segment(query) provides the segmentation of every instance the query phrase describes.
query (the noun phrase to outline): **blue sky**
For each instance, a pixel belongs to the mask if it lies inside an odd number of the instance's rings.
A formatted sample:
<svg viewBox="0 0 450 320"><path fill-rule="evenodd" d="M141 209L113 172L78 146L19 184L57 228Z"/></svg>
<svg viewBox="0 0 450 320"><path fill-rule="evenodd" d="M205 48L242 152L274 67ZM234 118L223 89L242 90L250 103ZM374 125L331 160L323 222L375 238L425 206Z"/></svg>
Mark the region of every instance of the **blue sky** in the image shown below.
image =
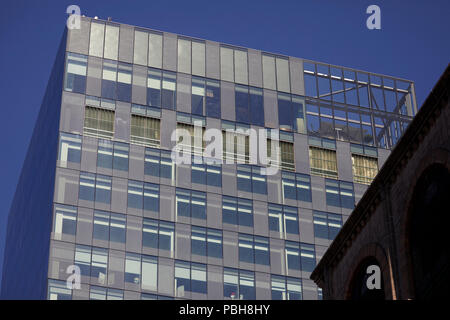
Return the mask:
<svg viewBox="0 0 450 320"><path fill-rule="evenodd" d="M0 213L0 272L3 261L5 227L8 213L35 122L66 20L66 6L77 3L86 16L112 17L113 21L162 30L277 53L305 58L404 78L415 81L417 101L420 106L449 62L450 52L450 42L448 36L450 29L450 0L418 1L391 0L387 1L333 0L222 1L169 1L148 0L68 1L31 1L15 0L2 2L0 13L0 71L0 88L4 121L0 127L1 146ZM381 30L367 30L366 25L366 9L371 3L381 7Z"/></svg>

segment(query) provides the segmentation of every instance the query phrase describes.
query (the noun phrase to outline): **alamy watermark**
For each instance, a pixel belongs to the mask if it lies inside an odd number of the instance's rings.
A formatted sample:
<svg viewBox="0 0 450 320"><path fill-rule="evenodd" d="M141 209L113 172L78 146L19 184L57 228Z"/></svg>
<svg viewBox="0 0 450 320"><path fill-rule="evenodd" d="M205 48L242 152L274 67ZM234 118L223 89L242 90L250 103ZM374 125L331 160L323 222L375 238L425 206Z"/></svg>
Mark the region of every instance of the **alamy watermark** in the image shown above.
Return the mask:
<svg viewBox="0 0 450 320"><path fill-rule="evenodd" d="M367 7L366 12L368 14L372 14L367 18L366 22L366 25L369 30L380 29L381 29L381 10L379 6L375 5L371 5Z"/></svg>
<svg viewBox="0 0 450 320"><path fill-rule="evenodd" d="M66 8L66 13L70 15L69 16L66 21L67 28L70 30L79 29L81 28L81 11L79 6L75 5L71 5Z"/></svg>
<svg viewBox="0 0 450 320"><path fill-rule="evenodd" d="M377 265L369 265L366 270L366 274L371 275L367 277L366 284L366 285L369 290L380 289L381 289L381 271L379 266Z"/></svg>

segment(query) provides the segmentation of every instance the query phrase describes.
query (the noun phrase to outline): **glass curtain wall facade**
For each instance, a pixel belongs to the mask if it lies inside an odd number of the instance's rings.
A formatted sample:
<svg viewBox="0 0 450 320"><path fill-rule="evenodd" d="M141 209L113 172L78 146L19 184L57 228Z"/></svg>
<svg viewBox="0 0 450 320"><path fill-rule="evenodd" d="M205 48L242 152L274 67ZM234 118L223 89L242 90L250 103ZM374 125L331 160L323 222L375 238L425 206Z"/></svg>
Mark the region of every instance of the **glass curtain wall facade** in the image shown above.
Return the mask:
<svg viewBox="0 0 450 320"><path fill-rule="evenodd" d="M61 102L55 174L50 229L47 235L48 258L45 287L37 298L52 299L320 299L322 294L308 277L416 112L414 86L411 81L317 62L89 18L82 18L80 30L69 30L65 51ZM175 128L185 128L194 140L203 138L193 131L194 123L200 123L203 132L208 129L240 129L229 157L243 160L238 164L207 163L174 165L170 155L175 143L170 138ZM245 130L250 129L279 130L281 156L277 175L263 175L264 167L248 163L249 139ZM81 289L67 289L67 268L75 264L81 269ZM202 156L201 150L192 147L192 159Z"/></svg>

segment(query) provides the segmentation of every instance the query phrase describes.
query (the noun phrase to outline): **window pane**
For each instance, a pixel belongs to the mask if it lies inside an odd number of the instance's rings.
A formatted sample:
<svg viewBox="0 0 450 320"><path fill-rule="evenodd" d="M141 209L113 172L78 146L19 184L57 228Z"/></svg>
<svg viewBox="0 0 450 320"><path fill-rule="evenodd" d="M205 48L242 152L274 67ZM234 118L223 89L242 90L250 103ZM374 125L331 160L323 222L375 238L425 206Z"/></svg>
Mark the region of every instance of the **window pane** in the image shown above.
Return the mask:
<svg viewBox="0 0 450 320"><path fill-rule="evenodd" d="M159 185L156 184L146 183L144 185L144 196L143 200L144 210L155 212L159 212Z"/></svg>
<svg viewBox="0 0 450 320"><path fill-rule="evenodd" d="M145 290L157 291L157 285L158 265L158 261L157 257L147 256L142 256L142 289Z"/></svg>
<svg viewBox="0 0 450 320"><path fill-rule="evenodd" d="M200 192L192 191L192 203L191 201L192 209L192 218L202 219L206 219L206 194L202 192Z"/></svg>
<svg viewBox="0 0 450 320"><path fill-rule="evenodd" d="M54 233L59 235L63 234L72 235L76 235L77 213L77 209L76 207L60 205L56 205L55 210Z"/></svg>
<svg viewBox="0 0 450 320"><path fill-rule="evenodd" d="M302 269L303 271L312 272L314 269L316 265L315 260L315 252L314 245L308 244L300 244L301 254L301 261Z"/></svg>
<svg viewBox="0 0 450 320"><path fill-rule="evenodd" d="M161 71L156 69L151 69L150 67L148 71L147 86L147 104L150 106L157 107L161 107L161 84L162 80Z"/></svg>
<svg viewBox="0 0 450 320"><path fill-rule="evenodd" d="M239 238L239 261L244 262L250 263L254 263L254 255L253 238L252 236L242 235L240 233Z"/></svg>
<svg viewBox="0 0 450 320"><path fill-rule="evenodd" d="M274 204L269 204L268 208L269 220L269 230L279 232L283 232L282 221L282 207L278 205Z"/></svg>
<svg viewBox="0 0 450 320"><path fill-rule="evenodd" d="M161 99L162 103L162 107L167 109L171 109L171 110L175 109L175 103L176 81L176 73L167 71L163 71L162 93Z"/></svg>
<svg viewBox="0 0 450 320"><path fill-rule="evenodd" d="M128 171L128 165L129 149L129 145L124 143L115 142L114 145L114 149L113 168L116 170Z"/></svg>
<svg viewBox="0 0 450 320"><path fill-rule="evenodd" d="M87 173L82 172L81 174L80 172L80 184L79 195L79 199L91 201L94 201L95 187L95 174Z"/></svg>
<svg viewBox="0 0 450 320"><path fill-rule="evenodd" d="M110 222L110 241L120 243L125 243L126 239L126 219L125 215L119 214L111 213Z"/></svg>
<svg viewBox="0 0 450 320"><path fill-rule="evenodd" d="M190 217L190 209L191 211L190 204L190 192L186 190L181 189L177 189L176 194L176 202L177 216L181 216Z"/></svg>
<svg viewBox="0 0 450 320"><path fill-rule="evenodd" d="M100 167L105 168L112 169L113 161L113 143L109 140L107 140L99 139L98 147L97 162L97 166Z"/></svg>
<svg viewBox="0 0 450 320"><path fill-rule="evenodd" d="M239 122L246 123L250 123L249 102L249 97L248 88L249 87L245 86L236 85L235 88L235 99L236 117L236 121Z"/></svg>
<svg viewBox="0 0 450 320"><path fill-rule="evenodd" d="M128 253L126 254L125 269L125 282L136 284L140 284L141 282L141 259L140 255L136 254Z"/></svg>
<svg viewBox="0 0 450 320"><path fill-rule="evenodd" d="M110 220L109 222L110 217L108 212L100 211L94 211L94 219L93 234L93 238L99 240L109 241L109 235L110 231L109 228Z"/></svg>
<svg viewBox="0 0 450 320"><path fill-rule="evenodd" d="M154 248L158 248L158 237L159 229L158 222L157 220L149 219L144 219L143 224L143 235L142 233L143 245L145 247Z"/></svg>
<svg viewBox="0 0 450 320"><path fill-rule="evenodd" d="M220 118L221 114L220 99L220 82L215 80L211 80L209 78L206 82L206 117Z"/></svg>
<svg viewBox="0 0 450 320"><path fill-rule="evenodd" d="M238 199L238 224L242 226L253 227L253 212L252 200Z"/></svg>
<svg viewBox="0 0 450 320"><path fill-rule="evenodd" d="M159 226L159 249L162 250L166 250L172 252L174 252L174 224L170 222L166 222L160 221Z"/></svg>
<svg viewBox="0 0 450 320"><path fill-rule="evenodd" d="M206 265L196 263L192 263L191 276L191 280L192 292L206 294L207 292L206 271Z"/></svg>
<svg viewBox="0 0 450 320"><path fill-rule="evenodd" d="M255 291L254 276L254 272L240 271L239 282L239 298L245 300L254 300L255 298Z"/></svg>
<svg viewBox="0 0 450 320"><path fill-rule="evenodd" d="M143 184L142 182L134 181L129 181L128 184L128 207L131 208L142 209L143 207Z"/></svg>
<svg viewBox="0 0 450 320"><path fill-rule="evenodd" d="M192 85L191 106L191 110L192 114L202 115L204 114L205 94L205 80L202 78L192 77Z"/></svg>
<svg viewBox="0 0 450 320"><path fill-rule="evenodd" d="M293 173L286 172L282 172L282 179L283 195L284 199L291 199L296 200L297 198L297 194L295 186L295 174Z"/></svg>
<svg viewBox="0 0 450 320"><path fill-rule="evenodd" d="M266 265L270 265L269 243L268 238L260 237L255 236L254 241L255 262L255 264Z"/></svg>
<svg viewBox="0 0 450 320"><path fill-rule="evenodd" d="M160 173L160 154L159 150L149 148L145 148L145 156L144 173L145 175L149 175L157 177L159 177Z"/></svg>
<svg viewBox="0 0 450 320"><path fill-rule="evenodd" d="M68 53L67 56L66 67L65 90L76 93L84 93L86 86L87 62L87 56L72 53Z"/></svg>
<svg viewBox="0 0 450 320"><path fill-rule="evenodd" d="M263 100L262 89L258 88L250 87L249 91L250 97L250 107L251 123L258 126L264 127L264 111Z"/></svg>
<svg viewBox="0 0 450 320"><path fill-rule="evenodd" d="M301 174L296 174L297 186L297 199L300 201L311 202L312 200L311 187L310 177L309 175Z"/></svg>
<svg viewBox="0 0 450 320"><path fill-rule="evenodd" d="M287 261L287 267L288 269L297 270L301 270L300 259L300 252L299 248L298 243L286 241L285 245L285 249Z"/></svg>
<svg viewBox="0 0 450 320"><path fill-rule="evenodd" d="M98 283L102 284L106 284L107 267L108 255L108 249L94 248L92 250L92 259L91 278L92 278L96 279Z"/></svg>
<svg viewBox="0 0 450 320"><path fill-rule="evenodd" d="M234 224L232 225L237 225L237 200L238 199L230 197L224 196L222 198L222 211L223 223Z"/></svg>
<svg viewBox="0 0 450 320"><path fill-rule="evenodd" d="M191 291L190 280L190 263L186 262L176 261L175 264L175 295L179 297L184 297L185 293Z"/></svg>
<svg viewBox="0 0 450 320"><path fill-rule="evenodd" d="M239 275L237 270L228 268L224 268L224 297L234 299L239 298L239 291L238 284L239 280Z"/></svg>
<svg viewBox="0 0 450 320"><path fill-rule="evenodd" d="M222 258L222 231L218 230L210 229L208 229L207 234L207 244L208 256L211 257L218 258Z"/></svg>
<svg viewBox="0 0 450 320"><path fill-rule="evenodd" d="M192 254L200 255L202 256L206 256L206 229L204 228L192 226L191 235L191 250Z"/></svg>
<svg viewBox="0 0 450 320"><path fill-rule="evenodd" d="M67 162L80 163L81 161L81 136L77 135L69 134L65 133L61 133L60 136L59 149L59 153L58 158L61 162L61 166L66 166Z"/></svg>
<svg viewBox="0 0 450 320"><path fill-rule="evenodd" d="M280 129L283 130L287 130L292 131L293 129L293 124L292 126L293 118L291 100L291 96L287 94L283 94L279 93L278 96L278 113Z"/></svg>

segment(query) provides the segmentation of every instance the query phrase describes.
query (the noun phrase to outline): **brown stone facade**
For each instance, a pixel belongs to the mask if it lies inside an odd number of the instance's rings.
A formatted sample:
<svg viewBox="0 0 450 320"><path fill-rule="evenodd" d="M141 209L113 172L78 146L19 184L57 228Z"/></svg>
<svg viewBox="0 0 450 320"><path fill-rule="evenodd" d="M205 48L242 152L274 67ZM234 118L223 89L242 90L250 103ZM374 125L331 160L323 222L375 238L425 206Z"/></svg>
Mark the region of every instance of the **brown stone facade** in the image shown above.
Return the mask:
<svg viewBox="0 0 450 320"><path fill-rule="evenodd" d="M449 65L374 180L310 277L323 289L323 299L351 299L356 276L363 262L368 258L375 259L380 267L382 278L382 288L385 299L416 299L415 278L411 247L412 231L412 215L414 199L417 195L419 181L429 169L434 166L450 172L450 107L449 102L450 80L450 65ZM450 216L449 205L445 209ZM448 194L448 203L450 203L450 194Z"/></svg>

